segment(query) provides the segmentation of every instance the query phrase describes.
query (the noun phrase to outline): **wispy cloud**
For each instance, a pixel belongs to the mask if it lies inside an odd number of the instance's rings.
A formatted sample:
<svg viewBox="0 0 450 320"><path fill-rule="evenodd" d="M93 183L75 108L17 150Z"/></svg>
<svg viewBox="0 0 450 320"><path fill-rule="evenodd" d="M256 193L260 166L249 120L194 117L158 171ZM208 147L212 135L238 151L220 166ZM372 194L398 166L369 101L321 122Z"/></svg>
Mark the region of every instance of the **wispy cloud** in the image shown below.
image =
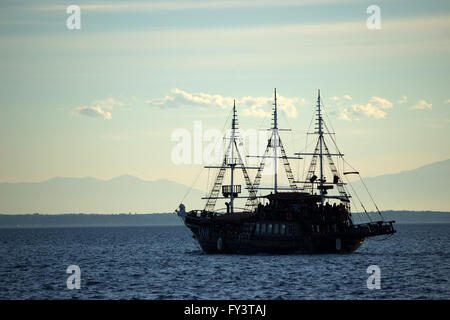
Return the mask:
<svg viewBox="0 0 450 320"><path fill-rule="evenodd" d="M169 1L150 2L140 1L133 1L120 3L109 1L96 2L94 1L89 4L79 6L82 10L91 11L174 11L194 9L215 9L234 8L257 7L267 7L306 6L330 4L337 3L350 3L358 1L356 0L304 0L300 1L296 0L281 0L277 1L269 0L204 0L190 1L186 0L176 1L173 0ZM66 8L61 5L51 5L47 6L42 6L34 8L35 10L48 11L56 11Z"/></svg>
<svg viewBox="0 0 450 320"><path fill-rule="evenodd" d="M82 106L77 107L72 110L74 114L90 117L97 118L102 118L108 120L112 119L112 115L110 111L117 107L121 107L125 106L125 102L110 97L103 100L94 100L90 105Z"/></svg>
<svg viewBox="0 0 450 320"><path fill-rule="evenodd" d="M423 110L430 109L432 108L432 104L427 102L428 101L422 100L420 100L410 107L410 108L414 110Z"/></svg>
<svg viewBox="0 0 450 320"><path fill-rule="evenodd" d="M31 47L43 55L65 54L69 51L74 54L107 55L120 50L123 55L139 53L143 55L155 54L155 59L145 60L146 64L175 68L182 70L200 67L204 68L217 67L224 68L246 66L244 67L267 65L272 67L287 66L292 67L327 61L341 62L342 56L357 60L363 57L375 57L379 59L386 57L401 57L406 51L410 55L422 55L429 52L448 52L450 46L445 36L450 30L450 15L439 16L389 19L383 20L382 37L378 37L376 42L368 41L368 30L362 21L321 22L311 22L277 25L227 26L214 27L158 28L143 30L138 30L123 28L114 32L96 31L75 35L72 41L67 41L66 34L19 35L6 35L1 37L0 50L13 50L20 55ZM183 53L183 60L178 56L179 51ZM317 50L318 45L322 49L319 55ZM274 45L268 46L268 41L272 41ZM297 56L301 50L302 60Z"/></svg>
<svg viewBox="0 0 450 320"><path fill-rule="evenodd" d="M243 116L260 117L270 117L271 113L269 111L273 101L273 97L265 97L261 96L257 97L248 96L237 98L228 97L217 94L197 93L192 93L176 88L170 90L171 94L164 97L165 98L151 99L147 101L147 105L163 108L176 108L185 106L196 107L214 107L223 109L232 108L234 100L242 110ZM279 109L285 113L287 117L295 118L298 114L296 105L305 104L307 100L299 98L290 98L278 95L277 98Z"/></svg>

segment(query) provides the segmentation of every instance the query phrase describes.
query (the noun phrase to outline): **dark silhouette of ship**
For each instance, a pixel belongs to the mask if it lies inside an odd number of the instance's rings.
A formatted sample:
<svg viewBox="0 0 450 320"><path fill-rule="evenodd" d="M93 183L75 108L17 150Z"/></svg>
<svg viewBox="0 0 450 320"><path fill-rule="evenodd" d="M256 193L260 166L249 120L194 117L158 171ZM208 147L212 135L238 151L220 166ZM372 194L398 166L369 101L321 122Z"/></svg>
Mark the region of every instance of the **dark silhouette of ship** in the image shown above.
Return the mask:
<svg viewBox="0 0 450 320"><path fill-rule="evenodd" d="M237 253L241 254L264 253L284 254L291 253L349 253L358 249L367 237L391 235L396 232L393 226L394 221L385 221L374 201L376 209L380 216L379 221L373 221L368 213L369 222L357 224L353 221L350 205L352 200L343 179L347 175L359 175L358 171L339 172L333 158L338 157L343 159L343 155L339 150L322 116L323 108L319 90L315 115L315 133L318 137L313 153L296 153L294 158L287 156L279 134L277 115L277 97L275 88L273 115L271 133L264 154L256 157L261 159L258 167L246 166L237 142L239 137L236 107L234 102L231 129L231 133L221 165L207 167L218 169L216 179L210 192L206 199L205 209L187 212L184 205L180 204L177 212L200 245L205 253ZM311 161L304 181L295 181L289 159L302 160L301 156L311 156ZM260 184L267 158L273 159L273 187L263 188ZM287 187L278 186L278 159L282 162L289 186ZM235 183L237 170L242 171L248 195L242 196L242 186ZM214 210L217 199L226 199L226 209ZM327 143L330 138L336 149L336 153L330 153ZM327 181L325 175L325 166L326 162L332 177L331 181ZM226 170L230 171L230 184L223 185ZM246 199L245 208L237 208L236 200ZM258 170L252 182L247 171L251 169ZM330 194L333 189L337 191L335 195ZM361 208L367 213L361 201ZM262 192L268 192L264 195L257 195Z"/></svg>

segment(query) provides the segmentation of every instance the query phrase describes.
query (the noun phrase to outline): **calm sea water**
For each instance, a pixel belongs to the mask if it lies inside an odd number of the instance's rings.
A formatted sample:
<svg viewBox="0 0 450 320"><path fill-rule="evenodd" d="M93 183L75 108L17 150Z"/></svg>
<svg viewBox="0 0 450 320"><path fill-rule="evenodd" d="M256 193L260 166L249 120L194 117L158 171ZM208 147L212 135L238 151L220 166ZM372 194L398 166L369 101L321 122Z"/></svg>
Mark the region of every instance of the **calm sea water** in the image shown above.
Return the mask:
<svg viewBox="0 0 450 320"><path fill-rule="evenodd" d="M450 224L438 225L397 225L398 233L384 241L367 240L356 253L341 255L204 255L184 227L134 227L18 229L0 229L0 299L450 299ZM78 265L81 270L81 289L69 290L66 285L67 275L66 270L69 265ZM368 290L366 284L369 275L366 271L369 265L378 265L381 270L381 290Z"/></svg>

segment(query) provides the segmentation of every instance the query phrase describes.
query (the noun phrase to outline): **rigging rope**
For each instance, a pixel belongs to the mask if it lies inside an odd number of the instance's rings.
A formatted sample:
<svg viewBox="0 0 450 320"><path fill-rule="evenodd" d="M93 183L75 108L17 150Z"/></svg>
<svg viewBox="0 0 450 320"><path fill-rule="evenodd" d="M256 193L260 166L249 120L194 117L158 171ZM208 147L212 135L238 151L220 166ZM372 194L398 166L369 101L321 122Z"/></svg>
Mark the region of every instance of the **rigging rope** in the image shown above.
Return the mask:
<svg viewBox="0 0 450 320"><path fill-rule="evenodd" d="M352 190L359 202L362 208L366 214L369 219L370 222L372 222L371 218L370 217L365 208L356 192L350 182L348 178L344 175L347 181L349 186L350 186Z"/></svg>
<svg viewBox="0 0 450 320"><path fill-rule="evenodd" d="M382 220L383 221L385 221L383 216L380 211L377 205L367 187L358 171L352 166L341 156L342 160L356 172L358 172L358 174L359 178L370 198L376 209ZM336 142L335 137L333 134L329 134L330 138L339 154L341 154ZM361 204L362 206L362 204L358 196L354 190L352 184L351 186L350 182L348 178L347 179L348 182ZM327 114L327 112L325 112L328 122L333 130L334 132L334 129L329 118ZM363 207L364 210L368 216L371 221L370 217L365 208ZM326 122L324 124L326 128L327 131L329 132Z"/></svg>
<svg viewBox="0 0 450 320"><path fill-rule="evenodd" d="M358 176L361 182L365 189L372 201L376 209L382 220L383 221L385 221L383 216L380 211L377 205L363 180L361 176L358 171L358 175ZM357 171L353 166L352 166L344 159L343 159L347 165L349 165L356 173Z"/></svg>

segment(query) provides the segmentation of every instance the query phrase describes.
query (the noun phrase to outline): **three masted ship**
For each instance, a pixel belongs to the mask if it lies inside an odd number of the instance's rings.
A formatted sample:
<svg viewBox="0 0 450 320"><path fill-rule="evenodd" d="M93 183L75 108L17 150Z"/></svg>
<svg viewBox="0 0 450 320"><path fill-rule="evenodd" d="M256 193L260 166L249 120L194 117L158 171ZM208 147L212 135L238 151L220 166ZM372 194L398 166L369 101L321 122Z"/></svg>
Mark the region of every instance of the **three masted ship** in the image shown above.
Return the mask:
<svg viewBox="0 0 450 320"><path fill-rule="evenodd" d="M319 90L315 115L315 133L318 139L312 153L296 153L294 157L288 157L279 134L278 121L277 95L275 90L271 132L264 154L256 157L260 159L259 166L254 167L246 166L238 144L238 122L235 103L231 125L231 133L221 165L206 167L218 169L216 178L209 194L205 197L206 205L202 210L187 211L184 205L180 204L177 212L200 245L205 253L230 253L241 254L264 253L276 254L299 253L350 253L358 249L366 238L383 235L391 235L396 232L393 225L394 221L385 221L378 209L381 219L374 221L369 216L370 222L356 224L351 213L351 198L342 179L344 175L359 174L357 171L339 172L333 159L337 157L343 157L339 150L335 153L330 153L324 135L330 133L322 116L323 111ZM311 161L304 181L295 181L289 160L301 160L303 156L311 156ZM273 159L273 187L261 187L260 183L267 159ZM283 165L289 186L285 187L278 185L278 159ZM248 195L242 196L242 186L236 183L236 174L238 170L242 172ZM225 199L226 209L214 210L218 199ZM325 166L326 162L332 175L331 182L325 179ZM246 200L244 208L237 208L236 201ZM249 175L249 169L257 170L253 182ZM230 171L229 184L224 184L226 171Z"/></svg>

